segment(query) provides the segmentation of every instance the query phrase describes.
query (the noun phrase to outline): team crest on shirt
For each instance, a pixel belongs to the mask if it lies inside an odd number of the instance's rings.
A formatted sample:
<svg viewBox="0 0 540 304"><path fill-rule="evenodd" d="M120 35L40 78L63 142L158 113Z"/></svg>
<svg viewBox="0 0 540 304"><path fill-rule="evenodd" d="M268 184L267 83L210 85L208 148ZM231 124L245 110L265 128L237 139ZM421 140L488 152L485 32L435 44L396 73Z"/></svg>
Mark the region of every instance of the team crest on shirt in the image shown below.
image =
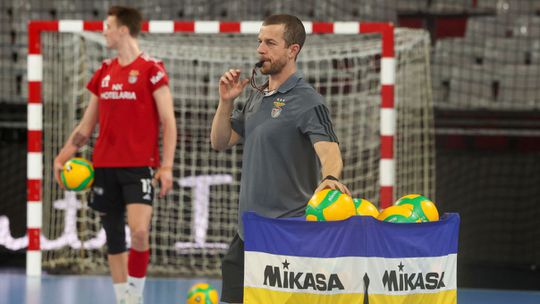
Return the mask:
<svg viewBox="0 0 540 304"><path fill-rule="evenodd" d="M281 113L283 109L283 105L284 107L286 104L284 99L279 97L273 102L274 106L272 109L271 114L272 119L273 118L277 118Z"/></svg>
<svg viewBox="0 0 540 304"><path fill-rule="evenodd" d="M132 84L136 83L138 78L139 72L138 70L131 70L129 73L128 81L131 85Z"/></svg>

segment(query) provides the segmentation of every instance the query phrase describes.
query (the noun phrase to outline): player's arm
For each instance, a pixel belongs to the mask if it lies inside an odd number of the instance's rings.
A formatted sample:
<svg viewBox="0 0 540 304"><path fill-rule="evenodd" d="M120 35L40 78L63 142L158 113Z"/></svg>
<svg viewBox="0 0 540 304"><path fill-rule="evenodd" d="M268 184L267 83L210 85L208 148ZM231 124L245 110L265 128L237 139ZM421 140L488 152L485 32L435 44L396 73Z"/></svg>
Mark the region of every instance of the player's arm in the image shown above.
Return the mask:
<svg viewBox="0 0 540 304"><path fill-rule="evenodd" d="M231 122L231 116L233 109L233 102L242 92L249 81L249 79L240 80L240 70L236 69L231 69L223 74L219 81L219 94L220 98L216 112L212 122L211 135L211 140L212 148L219 151L230 147L238 143L240 139L240 135L232 129Z"/></svg>
<svg viewBox="0 0 540 304"><path fill-rule="evenodd" d="M163 145L161 166L156 176L159 180L161 185L159 196L162 197L172 189L173 178L172 177L172 170L176 145L177 135L177 130L172 97L169 87L170 86L164 85L153 91L153 96L155 100L159 117L163 132Z"/></svg>
<svg viewBox="0 0 540 304"><path fill-rule="evenodd" d="M98 98L96 95L92 94L88 105L82 118L67 140L63 147L55 158L54 163L54 172L55 178L59 185L63 188L63 186L61 182L60 173L63 168L64 163L68 161L77 151L85 145L92 134L98 121Z"/></svg>
<svg viewBox="0 0 540 304"><path fill-rule="evenodd" d="M341 174L343 166L343 163L340 151L339 146L336 142L322 141L314 143L314 148L321 164L321 172L323 178L330 176L337 179ZM316 189L315 193L326 188L335 189L340 191L349 195L351 194L348 188L338 180L331 178L327 178L322 181Z"/></svg>

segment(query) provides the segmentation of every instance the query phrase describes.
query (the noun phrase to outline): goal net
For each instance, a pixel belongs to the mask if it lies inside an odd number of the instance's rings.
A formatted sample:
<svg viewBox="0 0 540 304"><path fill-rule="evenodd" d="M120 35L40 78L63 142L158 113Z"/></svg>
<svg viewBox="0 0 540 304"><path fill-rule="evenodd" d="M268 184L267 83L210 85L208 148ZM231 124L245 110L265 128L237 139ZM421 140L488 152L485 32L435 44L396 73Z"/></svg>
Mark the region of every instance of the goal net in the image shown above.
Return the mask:
<svg viewBox="0 0 540 304"><path fill-rule="evenodd" d="M173 192L167 198L154 200L155 210L151 225L151 256L149 273L163 275L220 276L221 259L236 229L238 196L241 171L242 145L223 152L212 151L209 137L212 119L218 103L218 81L222 73L232 67L240 68L247 78L256 59L257 36L246 34L178 34L145 34L139 39L141 48L150 55L163 60L169 75L178 129L178 140L173 172L175 180ZM89 99L85 85L103 60L114 56L105 46L100 34L84 33L45 33L42 37L43 67L43 152L44 162L43 193L43 267L50 272L102 273L107 271L105 237L96 213L87 207L88 193L63 192L54 182L52 166L54 157L80 119ZM329 107L344 159L343 182L351 189L354 197L363 197L378 205L379 195L381 60L381 40L379 35L310 35L298 59L298 65L305 77L324 97ZM429 36L423 31L397 29L395 33L396 82L395 89L396 113L396 132L394 148L396 182L393 197L419 192L434 198L434 132L429 73ZM81 156L90 159L94 140L80 152ZM241 106L245 95L237 99L237 107Z"/></svg>

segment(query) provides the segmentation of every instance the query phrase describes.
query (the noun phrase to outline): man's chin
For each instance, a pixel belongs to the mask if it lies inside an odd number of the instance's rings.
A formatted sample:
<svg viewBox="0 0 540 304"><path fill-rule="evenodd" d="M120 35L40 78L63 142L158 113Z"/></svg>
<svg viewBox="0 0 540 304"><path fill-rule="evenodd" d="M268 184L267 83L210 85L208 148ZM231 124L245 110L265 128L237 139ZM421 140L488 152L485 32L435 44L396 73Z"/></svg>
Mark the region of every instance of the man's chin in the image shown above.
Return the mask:
<svg viewBox="0 0 540 304"><path fill-rule="evenodd" d="M263 65L260 69L261 74L266 75L271 75L275 74L275 70L273 69L271 64L269 62L267 66L265 61L265 65Z"/></svg>
<svg viewBox="0 0 540 304"><path fill-rule="evenodd" d="M270 75L274 75L279 73L281 71L277 71L273 69L261 69L260 71L262 75L266 75L266 76Z"/></svg>

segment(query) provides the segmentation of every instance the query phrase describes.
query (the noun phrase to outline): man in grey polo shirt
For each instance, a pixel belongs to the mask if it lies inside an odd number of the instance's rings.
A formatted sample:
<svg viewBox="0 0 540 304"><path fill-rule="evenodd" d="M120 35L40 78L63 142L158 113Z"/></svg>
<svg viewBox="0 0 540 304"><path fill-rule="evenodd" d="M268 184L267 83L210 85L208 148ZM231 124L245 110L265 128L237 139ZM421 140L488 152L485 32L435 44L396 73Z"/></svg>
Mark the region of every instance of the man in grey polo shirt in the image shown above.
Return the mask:
<svg viewBox="0 0 540 304"><path fill-rule="evenodd" d="M305 30L300 20L296 17L288 15L274 15L265 19L259 34L259 45L257 49L260 61L258 65L262 74L268 75L268 82L260 89L253 83L255 90L250 95L243 109L233 111L233 102L241 93L250 80L240 78L240 70L232 69L224 73L220 80L219 91L220 99L211 129L211 141L214 149L223 150L243 141L244 146L242 175L240 187L238 233L233 240L222 264L223 285L221 300L230 303L241 303L243 299L243 284L244 258L242 213L246 211L254 211L261 215L274 218L303 216L308 199L315 193L325 188L336 189L348 194L350 190L338 180L343 166L337 138L334 132L329 113L323 99L303 78L302 74L296 68L296 59L305 40Z"/></svg>

